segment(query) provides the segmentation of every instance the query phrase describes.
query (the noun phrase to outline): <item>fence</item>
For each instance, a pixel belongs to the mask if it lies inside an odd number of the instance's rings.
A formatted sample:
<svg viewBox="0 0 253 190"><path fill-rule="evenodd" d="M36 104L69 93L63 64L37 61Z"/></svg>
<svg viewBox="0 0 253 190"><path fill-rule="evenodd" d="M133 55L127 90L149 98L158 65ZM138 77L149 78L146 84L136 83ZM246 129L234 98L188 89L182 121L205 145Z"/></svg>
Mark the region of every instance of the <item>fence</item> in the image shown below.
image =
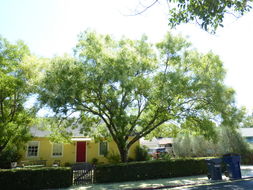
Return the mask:
<svg viewBox="0 0 253 190"><path fill-rule="evenodd" d="M78 163L73 165L72 164L73 178L73 185L77 185L93 183L93 179L94 171L95 167L92 165L88 163Z"/></svg>

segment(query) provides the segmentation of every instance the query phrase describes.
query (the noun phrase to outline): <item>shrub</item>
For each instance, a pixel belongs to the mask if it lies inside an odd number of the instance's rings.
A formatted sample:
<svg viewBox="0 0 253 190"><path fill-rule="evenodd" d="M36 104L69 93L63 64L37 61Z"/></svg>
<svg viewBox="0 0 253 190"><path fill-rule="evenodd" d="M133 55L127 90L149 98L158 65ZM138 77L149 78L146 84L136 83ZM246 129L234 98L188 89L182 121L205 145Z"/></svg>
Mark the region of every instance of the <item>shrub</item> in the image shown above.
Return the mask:
<svg viewBox="0 0 253 190"><path fill-rule="evenodd" d="M98 183L121 182L124 181L132 181L148 179L168 178L173 177L179 177L195 175L206 174L207 172L207 167L205 159L183 159L165 160L161 160L141 162L122 163L113 165L101 165L96 168L94 175L95 182Z"/></svg>
<svg viewBox="0 0 253 190"><path fill-rule="evenodd" d="M91 164L92 162L93 165L97 165L98 161L98 159L96 158L92 158Z"/></svg>
<svg viewBox="0 0 253 190"><path fill-rule="evenodd" d="M11 167L11 162L17 162L21 157L21 156L15 148L11 149L7 149L4 151L0 153L0 168L4 168L7 169Z"/></svg>
<svg viewBox="0 0 253 190"><path fill-rule="evenodd" d="M23 190L45 189L54 188L59 188L68 187L72 185L72 172L70 168L64 168L56 167L58 168L53 168L21 169L8 169L0 170L0 185L1 189L16 190L16 189Z"/></svg>
<svg viewBox="0 0 253 190"><path fill-rule="evenodd" d="M64 167L71 167L72 164L68 162L65 162L64 165Z"/></svg>
<svg viewBox="0 0 253 190"><path fill-rule="evenodd" d="M110 151L110 153L106 155L106 158L110 164L114 164L119 163L121 162L120 155L112 151L111 153Z"/></svg>
<svg viewBox="0 0 253 190"><path fill-rule="evenodd" d="M137 146L135 149L136 161L146 161L150 159L150 156L148 155L148 151L146 147L141 146Z"/></svg>
<svg viewBox="0 0 253 190"><path fill-rule="evenodd" d="M162 153L164 154L160 154L160 159L165 160L170 160L172 157L172 155L167 153Z"/></svg>
<svg viewBox="0 0 253 190"><path fill-rule="evenodd" d="M241 155L241 163L247 165L252 165L253 163L253 158L252 160L253 156L253 150L250 150L242 154Z"/></svg>

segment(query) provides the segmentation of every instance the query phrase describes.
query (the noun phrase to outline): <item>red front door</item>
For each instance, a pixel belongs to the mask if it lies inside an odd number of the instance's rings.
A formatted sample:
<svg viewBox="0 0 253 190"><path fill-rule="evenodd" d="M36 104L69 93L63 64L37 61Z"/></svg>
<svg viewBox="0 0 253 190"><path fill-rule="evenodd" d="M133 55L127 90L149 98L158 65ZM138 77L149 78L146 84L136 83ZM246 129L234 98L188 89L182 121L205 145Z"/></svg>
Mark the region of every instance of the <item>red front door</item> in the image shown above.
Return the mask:
<svg viewBox="0 0 253 190"><path fill-rule="evenodd" d="M86 142L77 142L77 149L76 158L76 162L85 162L86 160Z"/></svg>

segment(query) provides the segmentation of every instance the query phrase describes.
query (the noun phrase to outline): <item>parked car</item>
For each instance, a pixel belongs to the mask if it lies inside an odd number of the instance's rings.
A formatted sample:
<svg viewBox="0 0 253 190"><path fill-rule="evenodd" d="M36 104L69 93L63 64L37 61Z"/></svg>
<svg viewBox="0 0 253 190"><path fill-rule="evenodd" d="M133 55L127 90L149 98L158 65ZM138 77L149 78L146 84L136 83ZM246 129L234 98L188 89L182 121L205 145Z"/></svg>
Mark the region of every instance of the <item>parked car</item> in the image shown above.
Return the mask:
<svg viewBox="0 0 253 190"><path fill-rule="evenodd" d="M167 154L166 149L165 147L158 147L156 148L152 148L148 149L148 154L154 159L159 159L160 158L162 154Z"/></svg>

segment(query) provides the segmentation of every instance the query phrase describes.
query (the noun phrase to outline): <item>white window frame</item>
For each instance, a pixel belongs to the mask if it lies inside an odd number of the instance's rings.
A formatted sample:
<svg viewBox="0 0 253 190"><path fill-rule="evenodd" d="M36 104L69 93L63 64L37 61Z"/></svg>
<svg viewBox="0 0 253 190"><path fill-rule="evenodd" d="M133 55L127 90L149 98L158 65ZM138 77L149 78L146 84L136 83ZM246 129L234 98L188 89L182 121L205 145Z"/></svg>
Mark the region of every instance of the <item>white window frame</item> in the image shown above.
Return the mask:
<svg viewBox="0 0 253 190"><path fill-rule="evenodd" d="M64 144L62 143L52 143L52 147L51 156L54 157L58 157L56 158L63 157L64 151ZM54 151L54 145L56 144L60 144L61 146L61 153L63 154L59 155L53 155Z"/></svg>
<svg viewBox="0 0 253 190"><path fill-rule="evenodd" d="M27 146L27 150L26 157L29 158L35 158L39 157L40 147L40 141L28 141ZM29 150L29 143L38 143L38 147L37 154L36 156L31 156L28 154Z"/></svg>
<svg viewBox="0 0 253 190"><path fill-rule="evenodd" d="M105 142L99 142L98 145L98 155L101 156L106 156L102 154L100 154L100 144L102 143L106 143L107 145L107 153L109 153L109 143L104 141Z"/></svg>

